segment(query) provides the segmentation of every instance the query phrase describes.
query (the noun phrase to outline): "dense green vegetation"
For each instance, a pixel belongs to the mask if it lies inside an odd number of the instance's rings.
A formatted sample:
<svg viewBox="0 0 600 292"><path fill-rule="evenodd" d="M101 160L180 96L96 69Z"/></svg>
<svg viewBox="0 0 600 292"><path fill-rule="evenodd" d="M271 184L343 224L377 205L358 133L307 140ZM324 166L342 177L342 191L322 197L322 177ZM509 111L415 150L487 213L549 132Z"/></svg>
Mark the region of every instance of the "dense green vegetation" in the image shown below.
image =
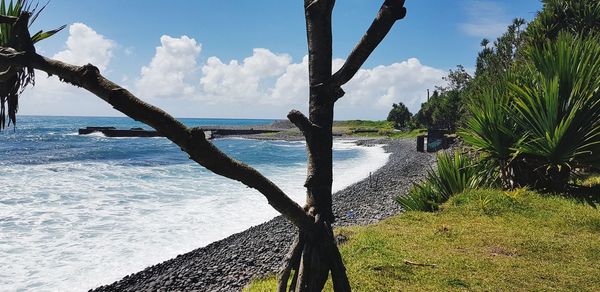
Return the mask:
<svg viewBox="0 0 600 292"><path fill-rule="evenodd" d="M453 197L436 213L410 211L373 225L339 229L335 232L346 237L348 241L340 246L354 291L394 291L501 290L512 291L516 290L535 291L552 290L593 291L600 286L600 274L597 264L600 260L600 211L589 206L572 200L554 196L549 197L521 189L511 191L489 190L469 190ZM247 291L273 291L276 285L274 277L252 283Z"/></svg>
<svg viewBox="0 0 600 292"><path fill-rule="evenodd" d="M333 127L343 127L351 129L384 129L389 130L393 129L393 123L386 121L381 121L361 120L348 120L344 121L334 121Z"/></svg>
<svg viewBox="0 0 600 292"><path fill-rule="evenodd" d="M529 62L521 66L521 71L508 76L504 81L478 98L470 101L469 108L470 116L460 133L467 145L480 155L480 159L472 161L463 155L455 152L452 159L448 154L438 155L438 166L436 171L431 171L425 181L413 187L408 195L397 198L399 202L407 210L436 210L439 205L466 188L493 186L509 189L518 186L569 194L581 191L581 186L572 186L573 173L600 167L600 73L600 46L595 38L581 38L561 33L555 41L530 48L528 54ZM595 190L588 190L586 196L596 205L600 194L590 194Z"/></svg>
<svg viewBox="0 0 600 292"><path fill-rule="evenodd" d="M455 70L450 70L448 75L443 79L447 82L447 86L441 87L436 87L436 89L426 102L421 105L421 109L414 115L410 125L413 127L438 128L448 129L454 131L458 125L464 110L462 104L472 78L460 64Z"/></svg>
<svg viewBox="0 0 600 292"><path fill-rule="evenodd" d="M388 115L387 120L388 121L393 123L394 128L398 129L406 127L409 123L412 117L412 114L404 104L400 102L399 104L394 103Z"/></svg>
<svg viewBox="0 0 600 292"><path fill-rule="evenodd" d="M460 114L459 133L470 155L479 157L474 167L479 168L489 177L498 178L496 186L508 189L519 187L528 187L548 192L572 193L580 191L571 184L574 174L600 168L600 71L600 37L597 33L600 29L600 2L572 0L544 0L544 8L528 28L523 29L525 22L521 19L515 19L506 32L489 47L489 41L482 40L483 49L478 56L476 73L474 79L456 78L452 78L465 81L463 86L449 85L462 94L460 98L456 98L454 107L465 110ZM454 180L453 173L470 174L469 170L454 165L454 172L443 170L449 166L439 159L437 174L450 176L446 178L430 174L426 182L415 186L408 197L400 200L409 209L417 206L419 201L422 209L435 209L435 204L428 203L435 197L438 203L446 200L449 194L445 192L441 182ZM436 114L426 112L429 106L426 102L420 112L425 111L430 118ZM435 96L429 103L440 97Z"/></svg>
<svg viewBox="0 0 600 292"><path fill-rule="evenodd" d="M437 156L437 167L429 171L424 182L416 185L406 195L397 197L398 203L406 210L433 211L438 210L441 204L445 202L452 196L462 192L467 189L485 186L491 186L495 185L495 181L494 176L486 172L484 165L472 159L465 155L458 153L451 154L444 152L440 152Z"/></svg>
<svg viewBox="0 0 600 292"><path fill-rule="evenodd" d="M542 44L547 40L556 38L560 32L566 32L584 37L595 35L597 36L600 32L600 1L592 0L543 0L544 8L528 26L526 34L530 43L536 44Z"/></svg>
<svg viewBox="0 0 600 292"><path fill-rule="evenodd" d="M461 133L466 142L495 162L505 187L528 186L554 191L566 191L567 183L573 170L600 166L600 95L597 90L600 84L600 46L596 38L582 38L562 33L557 39L529 49L526 55L528 62L521 65L493 88L470 102L469 111L471 115Z"/></svg>

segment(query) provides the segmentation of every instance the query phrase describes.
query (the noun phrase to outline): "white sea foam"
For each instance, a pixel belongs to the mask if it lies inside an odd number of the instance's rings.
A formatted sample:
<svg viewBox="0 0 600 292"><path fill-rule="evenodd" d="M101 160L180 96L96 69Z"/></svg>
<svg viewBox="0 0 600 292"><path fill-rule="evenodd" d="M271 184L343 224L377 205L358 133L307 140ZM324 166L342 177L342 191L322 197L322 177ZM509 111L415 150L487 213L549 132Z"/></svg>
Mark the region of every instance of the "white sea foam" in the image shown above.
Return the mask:
<svg viewBox="0 0 600 292"><path fill-rule="evenodd" d="M212 174L198 166L187 164L163 166L126 166L101 162L57 163L41 165L19 165L3 168L0 184L8 193L0 197L0 286L2 290L79 291L110 283L124 276L263 222L277 215L261 194L240 184ZM334 163L334 189L338 190L367 176L387 161L388 156L381 147L360 147L361 156ZM270 178L295 200L301 203L304 199L303 183L306 174L305 163L289 166L264 165L258 169ZM339 151L357 148L352 142L336 142L333 147ZM303 143L288 143L281 146L304 147Z"/></svg>
<svg viewBox="0 0 600 292"><path fill-rule="evenodd" d="M91 137L97 137L106 138L106 135L104 133L100 132L91 132L93 133L86 134L86 136Z"/></svg>

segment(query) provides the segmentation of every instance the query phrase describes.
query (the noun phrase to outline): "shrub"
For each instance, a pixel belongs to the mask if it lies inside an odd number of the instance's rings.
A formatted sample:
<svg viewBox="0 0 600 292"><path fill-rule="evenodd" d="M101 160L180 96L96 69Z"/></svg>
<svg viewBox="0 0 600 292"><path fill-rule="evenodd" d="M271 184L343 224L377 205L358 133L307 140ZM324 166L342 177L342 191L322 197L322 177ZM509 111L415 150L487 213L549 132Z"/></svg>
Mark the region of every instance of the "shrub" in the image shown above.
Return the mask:
<svg viewBox="0 0 600 292"><path fill-rule="evenodd" d="M562 32L555 41L549 41L544 44L531 47L526 51L527 62L515 67L507 80L500 80L493 89L487 89L477 98L469 101L468 107L470 116L460 134L466 142L485 155L487 159L495 161L504 187L527 186L553 192L563 192L567 190L568 182L574 168L597 168L600 164L600 68L600 45L597 37L576 37Z"/></svg>
<svg viewBox="0 0 600 292"><path fill-rule="evenodd" d="M485 92L477 100L473 100L467 105L470 115L463 128L459 130L459 134L464 141L474 147L478 150L486 154L485 158L490 160L492 167L498 167L503 187L511 187L511 181L509 163L513 153L513 148L520 137L519 136L516 122L512 118L514 115L514 110L511 106L511 102L505 91L500 89L492 89Z"/></svg>
<svg viewBox="0 0 600 292"><path fill-rule="evenodd" d="M471 159L466 155L456 152L452 154L442 152L437 155L437 169L428 171L427 177L422 183L414 185L407 195L396 197L397 202L406 210L433 211L438 210L440 205L448 200L452 195L463 192L465 189L474 188L490 184L493 180L488 179L482 172L484 170L481 165Z"/></svg>
<svg viewBox="0 0 600 292"><path fill-rule="evenodd" d="M387 119L387 121L392 122L394 126L394 128L399 129L407 126L407 123L411 120L412 116L412 114L405 105L401 102L397 104L395 103L394 103L392 108L389 113Z"/></svg>
<svg viewBox="0 0 600 292"><path fill-rule="evenodd" d="M515 176L523 184L554 191L564 191L572 170L577 167L597 167L600 163L600 89L600 45L597 37L579 38L562 32L556 41L533 47L528 53L530 60L524 75L518 80L508 84L514 97L515 121L525 132L521 142L516 145L516 154L521 156L519 172Z"/></svg>

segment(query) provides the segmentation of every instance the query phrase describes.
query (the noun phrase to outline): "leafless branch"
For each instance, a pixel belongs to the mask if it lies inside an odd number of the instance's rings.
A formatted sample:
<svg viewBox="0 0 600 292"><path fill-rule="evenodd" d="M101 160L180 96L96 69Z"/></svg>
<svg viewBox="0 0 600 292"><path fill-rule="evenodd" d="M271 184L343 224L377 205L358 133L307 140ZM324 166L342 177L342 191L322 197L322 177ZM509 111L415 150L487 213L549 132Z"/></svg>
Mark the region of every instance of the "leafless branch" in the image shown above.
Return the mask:
<svg viewBox="0 0 600 292"><path fill-rule="evenodd" d="M19 52L11 48L0 47L0 56L4 59L14 59L10 62L23 63L24 63L26 59L26 53L24 52Z"/></svg>
<svg viewBox="0 0 600 292"><path fill-rule="evenodd" d="M384 38L396 21L404 18L406 14L406 9L404 6L404 0L385 0L373 22L363 37L350 54L344 64L332 77L330 84L341 86L348 82L356 73L374 50Z"/></svg>
<svg viewBox="0 0 600 292"><path fill-rule="evenodd" d="M293 242L289 251L285 258L285 263L278 281L278 285L277 292L283 292L287 291L288 284L288 280L293 269L298 270L299 263L304 244L303 239L300 234ZM296 287L292 285L291 287Z"/></svg>
<svg viewBox="0 0 600 292"><path fill-rule="evenodd" d="M84 88L110 104L117 110L134 119L150 126L163 134L183 150L188 153L191 159L215 173L241 182L246 185L257 190L265 196L270 204L294 224L304 230L312 230L314 221L299 205L292 200L277 186L253 168L226 155L205 139L203 130L196 128L189 128L162 110L141 100L128 91L102 76L97 68L90 64L83 66L75 66L35 54L27 59L2 54L0 58L1 63L31 67L59 77L63 81Z"/></svg>
<svg viewBox="0 0 600 292"><path fill-rule="evenodd" d="M304 135L307 140L311 136L314 129L318 127L311 122L306 116L299 111L297 110L293 110L288 113L287 117Z"/></svg>
<svg viewBox="0 0 600 292"><path fill-rule="evenodd" d="M11 24L17 21L18 18L16 17L10 16L0 15L0 23L7 24Z"/></svg>

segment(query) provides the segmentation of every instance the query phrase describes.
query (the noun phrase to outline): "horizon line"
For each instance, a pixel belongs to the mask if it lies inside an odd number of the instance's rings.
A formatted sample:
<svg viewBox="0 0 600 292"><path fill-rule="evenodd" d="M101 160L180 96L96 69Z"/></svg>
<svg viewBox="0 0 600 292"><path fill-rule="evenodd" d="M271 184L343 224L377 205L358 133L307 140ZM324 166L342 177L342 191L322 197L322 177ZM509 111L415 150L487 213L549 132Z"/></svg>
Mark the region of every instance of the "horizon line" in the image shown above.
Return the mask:
<svg viewBox="0 0 600 292"><path fill-rule="evenodd" d="M128 118L134 120L134 119L130 117L125 115L121 116L113 116L91 115L63 115L41 114L21 114L17 116L17 121L19 117L67 117L90 118ZM243 118L237 117L239 118L221 117L173 117L176 119L205 119L216 120L220 119L239 120L285 120L287 119L267 118Z"/></svg>

